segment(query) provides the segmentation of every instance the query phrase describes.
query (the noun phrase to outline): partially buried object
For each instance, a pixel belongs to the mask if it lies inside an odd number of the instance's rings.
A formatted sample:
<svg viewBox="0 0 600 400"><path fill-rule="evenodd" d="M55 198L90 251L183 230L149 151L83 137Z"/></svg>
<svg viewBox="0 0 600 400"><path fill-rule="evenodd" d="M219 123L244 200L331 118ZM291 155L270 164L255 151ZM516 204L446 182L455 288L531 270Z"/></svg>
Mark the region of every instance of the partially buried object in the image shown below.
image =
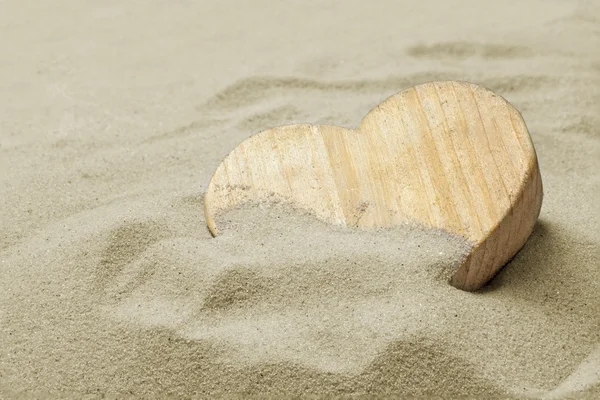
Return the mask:
<svg viewBox="0 0 600 400"><path fill-rule="evenodd" d="M252 136L236 147L219 165L212 177L205 194L205 213L208 226L214 236L221 232L215 217L231 208L242 204L270 200L284 201L297 208L308 210L322 220L347 227L374 228L414 223L460 235L468 239L473 247L449 281L454 287L470 291L480 289L509 261L524 244L534 228L542 203L542 184L535 150L522 116L507 100L487 89L467 82L440 81L421 84L389 97L366 115L357 129L348 129L336 126L303 124L275 127Z"/></svg>

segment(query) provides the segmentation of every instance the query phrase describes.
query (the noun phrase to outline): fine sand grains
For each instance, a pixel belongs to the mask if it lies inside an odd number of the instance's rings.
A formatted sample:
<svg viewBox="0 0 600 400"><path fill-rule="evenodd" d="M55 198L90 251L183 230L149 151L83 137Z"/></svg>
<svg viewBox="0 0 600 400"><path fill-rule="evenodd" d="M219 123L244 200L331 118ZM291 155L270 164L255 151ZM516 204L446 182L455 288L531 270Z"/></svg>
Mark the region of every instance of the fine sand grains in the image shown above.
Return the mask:
<svg viewBox="0 0 600 400"><path fill-rule="evenodd" d="M507 269L486 292L476 294L459 291L445 282L469 247L461 238L408 226L376 232L338 229L282 205L246 207L224 215L226 232L214 240L197 221L202 199L189 197L163 204L144 201L136 206L157 218L137 218L82 235L88 215L57 231L54 239L42 236L22 245L4 264L13 264L21 252L29 251L28 262L9 278L11 290L3 290L3 346L11 357L0 362L4 376L11 379L9 387L44 388L50 392L158 394L393 394L439 396L493 396L532 395L553 389L591 352L598 351L598 313L588 305L597 304L598 292L584 270L556 276L564 284L554 293L524 282L531 281L525 258L541 245L546 228L539 228L517 262L521 267ZM598 360L593 359L582 376L593 379ZM564 307L557 308L551 296L562 296ZM47 265L42 272L33 266ZM29 287L24 293L13 288Z"/></svg>
<svg viewBox="0 0 600 400"><path fill-rule="evenodd" d="M0 1L0 386L0 398L164 397L336 395L359 395L492 398L600 398L600 290L598 208L600 69L600 9L596 1L524 0L513 3L472 0L375 1L349 0L278 2L267 0L81 2L72 0L55 3L5 0ZM375 232L338 229L283 205L241 208L223 216L227 229L217 238L210 237L203 215L202 189L223 157L252 133L278 125L309 122L354 127L373 106L400 90L429 80L462 79L490 88L506 98L523 114L537 151L545 194L539 222L527 244L483 291L467 294L445 283L468 247L462 239L409 226Z"/></svg>

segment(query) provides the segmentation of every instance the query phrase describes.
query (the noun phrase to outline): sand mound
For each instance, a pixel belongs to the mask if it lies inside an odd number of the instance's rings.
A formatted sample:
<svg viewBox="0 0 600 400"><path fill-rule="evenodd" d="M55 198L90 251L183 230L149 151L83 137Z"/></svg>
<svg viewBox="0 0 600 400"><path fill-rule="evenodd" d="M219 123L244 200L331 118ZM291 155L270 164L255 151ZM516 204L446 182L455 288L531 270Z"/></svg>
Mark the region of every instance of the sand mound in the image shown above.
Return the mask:
<svg viewBox="0 0 600 400"><path fill-rule="evenodd" d="M85 225L88 213L72 219L54 240L41 236L21 245L5 263L13 266L21 252L29 251L29 263L11 274L10 286L34 289L23 292L3 290L2 301L13 304L2 320L6 328L3 346L12 356L9 373L20 382L60 391L89 392L96 386L103 392L194 394L261 393L296 395L304 393L357 394L456 395L481 396L534 394L556 387L598 342L598 315L584 309L584 303L593 301L594 284L586 281L584 271L564 281L561 296L569 296L568 309L556 308L545 286L502 284L525 279L530 271L514 266L506 270L486 293L473 294L457 290L445 283L469 247L461 238L408 226L378 231L356 231L333 227L281 205L237 209L225 215L226 233L212 239L197 219L202 199L187 196L156 205L153 198L139 203L133 213L144 212L155 217L107 221L98 232ZM541 224L528 247L517 259L525 259L549 231ZM96 214L113 215L119 206L115 205L112 212L97 210Z"/></svg>

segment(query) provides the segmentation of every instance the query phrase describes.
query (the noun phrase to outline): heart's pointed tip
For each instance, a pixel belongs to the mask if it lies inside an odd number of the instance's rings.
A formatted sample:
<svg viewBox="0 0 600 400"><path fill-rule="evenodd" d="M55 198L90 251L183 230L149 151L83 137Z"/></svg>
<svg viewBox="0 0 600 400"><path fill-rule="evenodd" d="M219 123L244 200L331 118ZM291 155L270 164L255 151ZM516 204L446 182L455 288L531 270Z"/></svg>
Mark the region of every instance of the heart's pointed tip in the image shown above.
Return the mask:
<svg viewBox="0 0 600 400"><path fill-rule="evenodd" d="M469 292L476 292L481 289L484 285L473 285L459 279L450 279L449 284L455 288L462 291Z"/></svg>

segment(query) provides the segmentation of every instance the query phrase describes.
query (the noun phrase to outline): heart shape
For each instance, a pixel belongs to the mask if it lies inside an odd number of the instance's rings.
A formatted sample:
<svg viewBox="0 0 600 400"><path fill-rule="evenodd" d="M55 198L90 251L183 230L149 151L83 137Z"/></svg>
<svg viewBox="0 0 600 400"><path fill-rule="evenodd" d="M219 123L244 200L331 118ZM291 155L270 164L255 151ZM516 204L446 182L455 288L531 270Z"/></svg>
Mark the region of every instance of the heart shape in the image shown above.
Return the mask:
<svg viewBox="0 0 600 400"><path fill-rule="evenodd" d="M331 223L351 227L388 227L411 222L461 235L470 241L472 248L450 280L451 285L464 290L477 290L490 280L522 247L531 233L538 217L542 201L542 183L535 150L522 116L507 100L487 89L467 82L441 81L425 83L402 91L386 99L364 117L358 130L333 126L304 124L275 127L252 136L236 147L219 165L212 177L205 194L205 215L210 232L216 236L219 232L215 216L242 203L278 199L311 212L321 219Z"/></svg>

